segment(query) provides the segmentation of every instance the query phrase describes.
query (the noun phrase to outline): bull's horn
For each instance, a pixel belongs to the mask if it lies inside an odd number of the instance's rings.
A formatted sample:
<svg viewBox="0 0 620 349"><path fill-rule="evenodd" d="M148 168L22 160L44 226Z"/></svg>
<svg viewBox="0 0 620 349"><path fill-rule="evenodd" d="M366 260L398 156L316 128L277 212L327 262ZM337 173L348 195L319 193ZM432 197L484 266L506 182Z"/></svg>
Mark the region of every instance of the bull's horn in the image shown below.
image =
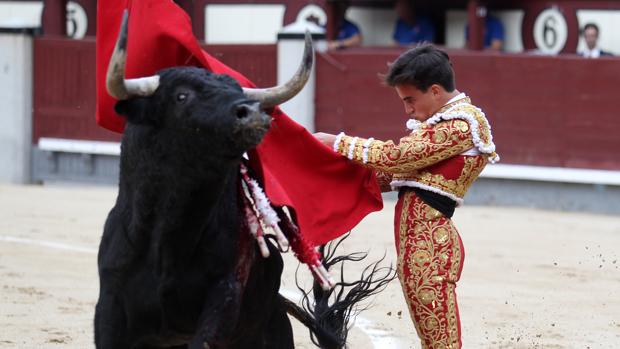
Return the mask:
<svg viewBox="0 0 620 349"><path fill-rule="evenodd" d="M106 81L106 86L109 94L113 97L119 100L123 100L131 98L135 96L140 96L144 97L152 95L159 85L159 75L134 79L124 79L125 71L128 19L128 13L126 9L123 14L121 27L113 53L109 63Z"/></svg>
<svg viewBox="0 0 620 349"><path fill-rule="evenodd" d="M269 88L261 89L243 88L245 96L251 99L259 101L263 109L270 108L285 102L292 98L302 90L310 75L314 59L314 55L311 37L310 33L306 31L305 36L305 44L302 62L294 76L287 82L285 84Z"/></svg>

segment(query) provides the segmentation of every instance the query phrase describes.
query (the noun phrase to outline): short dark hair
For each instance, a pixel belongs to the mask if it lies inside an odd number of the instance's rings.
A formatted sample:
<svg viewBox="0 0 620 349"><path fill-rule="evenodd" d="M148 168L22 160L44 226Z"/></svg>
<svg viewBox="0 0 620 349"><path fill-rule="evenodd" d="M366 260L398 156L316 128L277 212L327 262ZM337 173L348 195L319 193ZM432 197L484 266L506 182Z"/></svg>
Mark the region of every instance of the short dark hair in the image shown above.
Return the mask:
<svg viewBox="0 0 620 349"><path fill-rule="evenodd" d="M455 81L453 68L448 54L430 44L423 44L407 51L400 55L394 62L389 65L388 73L383 77L386 84L393 87L398 84L411 84L421 91L426 92L431 85L437 84L443 87L446 91L451 92L455 90Z"/></svg>
<svg viewBox="0 0 620 349"><path fill-rule="evenodd" d="M597 25L593 23L587 23L583 28L582 33L586 32L584 31L590 28L595 29L597 33L597 36L600 33L598 25Z"/></svg>

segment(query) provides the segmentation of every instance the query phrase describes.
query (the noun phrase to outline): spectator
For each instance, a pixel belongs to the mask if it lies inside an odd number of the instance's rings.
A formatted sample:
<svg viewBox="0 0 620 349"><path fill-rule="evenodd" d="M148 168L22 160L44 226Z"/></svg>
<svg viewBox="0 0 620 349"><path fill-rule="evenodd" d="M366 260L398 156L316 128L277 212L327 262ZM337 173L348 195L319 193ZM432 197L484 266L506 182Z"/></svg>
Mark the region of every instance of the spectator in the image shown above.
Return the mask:
<svg viewBox="0 0 620 349"><path fill-rule="evenodd" d="M598 47L599 27L593 23L589 23L584 26L582 33L586 44L586 48L582 51L578 53L585 58L598 58L602 56L614 56L610 52L604 51Z"/></svg>
<svg viewBox="0 0 620 349"><path fill-rule="evenodd" d="M499 51L503 51L505 33L503 23L496 17L491 15L487 15L485 19L484 34L484 39L483 44L485 49ZM466 40L468 40L469 34L469 25L466 28Z"/></svg>
<svg viewBox="0 0 620 349"><path fill-rule="evenodd" d="M346 12L349 5L349 0L334 1L336 20L340 20L340 24L337 29L337 35L336 40L328 42L328 49L332 50L336 49L340 49L357 46L361 45L363 39L361 31L357 25L346 18Z"/></svg>
<svg viewBox="0 0 620 349"><path fill-rule="evenodd" d="M396 44L405 46L423 43L433 43L435 40L435 29L431 20L424 16L417 15L411 0L396 0L395 10L398 17L393 34L393 38Z"/></svg>

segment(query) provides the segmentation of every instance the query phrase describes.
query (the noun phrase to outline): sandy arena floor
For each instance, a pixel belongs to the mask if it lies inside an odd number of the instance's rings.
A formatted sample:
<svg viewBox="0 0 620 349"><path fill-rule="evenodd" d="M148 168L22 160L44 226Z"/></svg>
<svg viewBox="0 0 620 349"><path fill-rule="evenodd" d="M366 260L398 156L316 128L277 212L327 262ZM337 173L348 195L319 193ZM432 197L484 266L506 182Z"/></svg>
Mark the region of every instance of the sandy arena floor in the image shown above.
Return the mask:
<svg viewBox="0 0 620 349"><path fill-rule="evenodd" d="M464 348L620 348L620 217L520 209L465 206L457 210L454 220L459 228L466 250L465 266L458 289ZM115 199L116 189L111 187L19 186L0 185L0 348L93 348L92 319L98 290L96 252L104 220ZM394 281L359 318L350 336L350 348L420 348L397 281ZM387 201L383 212L370 215L356 229L345 245L345 252L370 250L369 260L377 259L387 252L387 261L394 261L392 230L393 202ZM297 262L289 254L283 282L283 292L288 295L295 290L294 277ZM312 348L306 329L296 324L297 348ZM365 263L347 267L349 278L358 276ZM308 275L303 267L299 273Z"/></svg>

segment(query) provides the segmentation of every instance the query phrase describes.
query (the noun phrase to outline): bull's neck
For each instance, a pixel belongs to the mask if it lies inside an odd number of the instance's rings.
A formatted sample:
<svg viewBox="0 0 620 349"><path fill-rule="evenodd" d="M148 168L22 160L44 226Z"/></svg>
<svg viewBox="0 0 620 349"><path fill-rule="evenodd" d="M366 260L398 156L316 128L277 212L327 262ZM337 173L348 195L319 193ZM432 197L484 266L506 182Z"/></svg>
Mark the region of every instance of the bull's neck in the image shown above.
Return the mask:
<svg viewBox="0 0 620 349"><path fill-rule="evenodd" d="M224 158L208 152L208 149L202 150L194 144L188 144L184 141L166 142L157 141L156 137L146 134L134 133L130 136L125 135L122 145L120 176L120 194L130 197L130 201L134 203L134 210L141 210L151 213L164 213L168 216L179 216L185 214L196 214L195 210L209 211L215 206L222 196L223 191L227 190L236 192L238 183L239 169L241 159Z"/></svg>

